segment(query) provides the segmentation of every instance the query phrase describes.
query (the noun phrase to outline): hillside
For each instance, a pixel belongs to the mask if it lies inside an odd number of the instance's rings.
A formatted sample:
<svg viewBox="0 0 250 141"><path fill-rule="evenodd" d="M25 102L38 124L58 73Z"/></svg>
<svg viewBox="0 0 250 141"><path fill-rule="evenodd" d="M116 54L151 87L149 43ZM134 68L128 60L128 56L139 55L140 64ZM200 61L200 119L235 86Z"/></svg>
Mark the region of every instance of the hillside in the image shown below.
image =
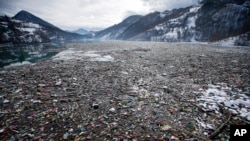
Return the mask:
<svg viewBox="0 0 250 141"><path fill-rule="evenodd" d="M250 46L250 4L249 0L225 0L215 1L203 0L199 4L187 7L186 8L174 9L170 11L158 12L151 13L142 17L138 20L136 20L128 26L121 27L119 28L123 28L122 32L114 32L117 34L111 39L130 40L151 41L186 42L212 42L219 41L227 39L234 38L234 45L243 45ZM97 37L101 38L105 38L110 32L111 27L99 32L103 33ZM123 25L124 23L123 21L117 25Z"/></svg>
<svg viewBox="0 0 250 141"><path fill-rule="evenodd" d="M87 37L74 33L67 32L45 21L26 11L21 11L14 16L15 17L1 16L0 19L0 43L11 43L15 44L32 43L57 42L62 42L75 40L79 40Z"/></svg>

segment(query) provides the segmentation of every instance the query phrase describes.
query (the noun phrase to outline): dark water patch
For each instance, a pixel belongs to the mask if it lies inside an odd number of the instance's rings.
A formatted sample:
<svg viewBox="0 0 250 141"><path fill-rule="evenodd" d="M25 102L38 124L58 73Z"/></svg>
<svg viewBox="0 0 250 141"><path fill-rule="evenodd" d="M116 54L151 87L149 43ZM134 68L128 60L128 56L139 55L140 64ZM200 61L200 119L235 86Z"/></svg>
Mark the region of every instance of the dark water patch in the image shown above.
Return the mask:
<svg viewBox="0 0 250 141"><path fill-rule="evenodd" d="M62 50L63 49L63 45L57 44L33 44L31 45L18 45L4 46L0 47L0 66L1 68L7 66L12 65L10 64L34 63L38 61L41 61L52 57Z"/></svg>

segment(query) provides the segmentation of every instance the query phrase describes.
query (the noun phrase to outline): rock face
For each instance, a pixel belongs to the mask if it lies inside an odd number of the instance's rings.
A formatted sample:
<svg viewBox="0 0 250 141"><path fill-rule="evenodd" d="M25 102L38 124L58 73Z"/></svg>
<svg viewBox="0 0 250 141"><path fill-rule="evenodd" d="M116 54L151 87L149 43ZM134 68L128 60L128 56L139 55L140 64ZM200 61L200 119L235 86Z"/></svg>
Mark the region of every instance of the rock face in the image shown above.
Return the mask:
<svg viewBox="0 0 250 141"><path fill-rule="evenodd" d="M16 44L25 43L39 43L43 42L60 41L76 40L84 37L81 35L64 31L57 27L37 17L30 13L25 11L21 11L13 17L11 18L7 16L1 16L0 19L0 43L18 43Z"/></svg>
<svg viewBox="0 0 250 141"><path fill-rule="evenodd" d="M116 36L111 39L134 40L161 41L207 41L212 42L217 41L231 37L237 36L235 43L248 44L249 40L248 33L246 33L250 31L250 0L221 0L217 1L203 0L199 4L195 5L185 8L175 9L171 11L157 12L151 13L147 15L142 17L138 20L131 24L127 27L119 27L122 28L127 28L121 32L116 32ZM103 38L110 31L110 27L107 33L107 29L100 32L103 33L97 37ZM117 25L122 25L125 23L121 22L121 23Z"/></svg>

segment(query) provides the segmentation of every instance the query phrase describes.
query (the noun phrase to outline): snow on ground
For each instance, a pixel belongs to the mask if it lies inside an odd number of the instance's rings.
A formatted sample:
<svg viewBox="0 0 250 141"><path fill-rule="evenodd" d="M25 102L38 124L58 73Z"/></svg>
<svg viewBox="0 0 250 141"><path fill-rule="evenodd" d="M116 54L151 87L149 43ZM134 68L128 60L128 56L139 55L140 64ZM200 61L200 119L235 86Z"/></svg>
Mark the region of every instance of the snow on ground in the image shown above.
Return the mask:
<svg viewBox="0 0 250 141"><path fill-rule="evenodd" d="M220 107L220 106L224 107L230 111L234 114L238 114L237 115L242 117L245 118L250 121L250 97L245 94L239 92L233 91L233 89L229 87L226 86L226 84L220 83L222 84L214 85L209 84L207 90L203 92L201 96L197 98L197 101L204 111L214 111L215 113L219 113Z"/></svg>
<svg viewBox="0 0 250 141"><path fill-rule="evenodd" d="M192 16L194 17L189 17L188 20L188 24L187 25L189 28L194 27L195 27L195 22L197 18L197 16Z"/></svg>
<svg viewBox="0 0 250 141"><path fill-rule="evenodd" d="M109 39L109 38L111 34L112 33L107 33L109 34L105 34L105 35L101 37L101 40L105 40Z"/></svg>
<svg viewBox="0 0 250 141"><path fill-rule="evenodd" d="M195 6L191 8L190 8L189 12L185 13L182 15L176 18L172 19L169 20L170 23L175 24L173 23L177 24L182 22L181 21L185 18L191 13L196 13L201 7L201 5L196 5L198 6Z"/></svg>
<svg viewBox="0 0 250 141"><path fill-rule="evenodd" d="M190 8L189 12L191 13L195 13L198 12L198 11L201 7L201 5L196 5L198 6L195 6L191 8Z"/></svg>
<svg viewBox="0 0 250 141"><path fill-rule="evenodd" d="M177 30L179 28L174 28L173 30L169 32L164 35L166 38L172 38L177 39L178 35Z"/></svg>
<svg viewBox="0 0 250 141"><path fill-rule="evenodd" d="M160 24L156 26L155 25L155 30L159 31L157 30L163 30L164 28L165 27L161 24Z"/></svg>
<svg viewBox="0 0 250 141"><path fill-rule="evenodd" d="M22 28L24 27L20 28L16 28L20 30L20 31L24 31L32 33L38 28L28 27Z"/></svg>
<svg viewBox="0 0 250 141"><path fill-rule="evenodd" d="M35 28L41 28L39 24L32 23L28 22L29 23L22 23L22 27L26 27Z"/></svg>
<svg viewBox="0 0 250 141"><path fill-rule="evenodd" d="M216 45L223 46L233 47L235 43L235 42L239 37L240 36L237 36L233 37L229 37L229 38L214 42L212 44Z"/></svg>

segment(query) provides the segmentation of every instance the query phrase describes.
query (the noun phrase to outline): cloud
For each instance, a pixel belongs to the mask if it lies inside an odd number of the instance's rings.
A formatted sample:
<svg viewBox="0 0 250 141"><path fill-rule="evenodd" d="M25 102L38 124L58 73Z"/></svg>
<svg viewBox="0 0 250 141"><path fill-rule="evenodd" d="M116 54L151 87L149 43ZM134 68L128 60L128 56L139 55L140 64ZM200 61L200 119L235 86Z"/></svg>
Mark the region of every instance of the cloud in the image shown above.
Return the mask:
<svg viewBox="0 0 250 141"><path fill-rule="evenodd" d="M160 11L171 10L175 8L179 8L184 7L191 5L192 5L198 2L198 0L142 0L144 5L147 7L150 7L150 11Z"/></svg>
<svg viewBox="0 0 250 141"><path fill-rule="evenodd" d="M118 23L128 16L137 14L144 15L154 11L163 11L169 9L177 8L182 7L193 4L196 0L140 0L0 0L0 9L1 13L5 13L12 16L21 10L26 10L43 19L63 29L71 30L76 29L81 27L89 29L98 29L107 27Z"/></svg>
<svg viewBox="0 0 250 141"><path fill-rule="evenodd" d="M139 15L141 14L134 12L136 11L127 11L123 13L122 19L124 19L132 15Z"/></svg>

